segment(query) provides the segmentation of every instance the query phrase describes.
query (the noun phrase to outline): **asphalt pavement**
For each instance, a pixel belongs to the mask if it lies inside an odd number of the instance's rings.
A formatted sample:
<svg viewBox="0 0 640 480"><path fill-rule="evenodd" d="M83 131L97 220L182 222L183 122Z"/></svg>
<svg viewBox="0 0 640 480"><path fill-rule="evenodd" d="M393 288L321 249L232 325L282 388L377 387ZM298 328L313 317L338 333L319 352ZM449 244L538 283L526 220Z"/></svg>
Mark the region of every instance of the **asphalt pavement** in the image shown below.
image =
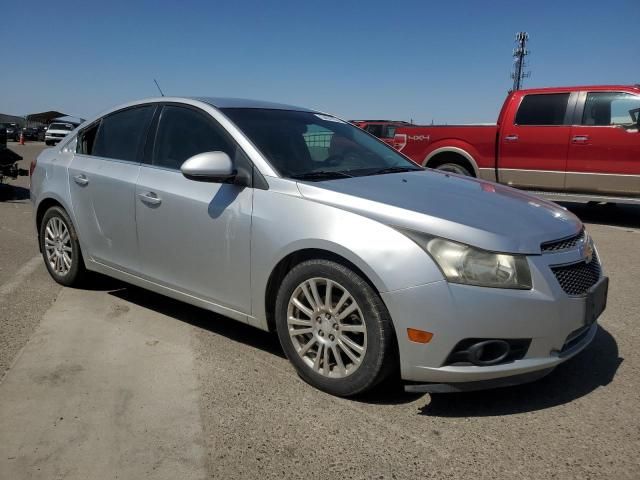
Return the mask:
<svg viewBox="0 0 640 480"><path fill-rule="evenodd" d="M516 387L464 394L408 395L394 384L356 400L339 399L317 391L300 380L286 360L275 336L223 317L101 276L85 289L62 288L50 279L39 256L28 195L27 177L0 188L0 454L0 479L281 478L477 478L527 478L638 479L640 442L640 296L636 293L640 280L640 207L566 205L587 223L611 281L608 308L600 320L601 327L592 346L540 381ZM9 146L23 156L22 169L45 146L35 143Z"/></svg>

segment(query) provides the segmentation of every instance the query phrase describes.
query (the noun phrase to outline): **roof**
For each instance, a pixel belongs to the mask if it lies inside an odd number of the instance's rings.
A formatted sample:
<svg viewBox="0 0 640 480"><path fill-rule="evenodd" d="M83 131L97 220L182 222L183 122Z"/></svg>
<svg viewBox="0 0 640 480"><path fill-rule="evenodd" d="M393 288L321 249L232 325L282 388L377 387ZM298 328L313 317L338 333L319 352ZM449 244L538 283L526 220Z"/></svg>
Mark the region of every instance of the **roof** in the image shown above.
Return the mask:
<svg viewBox="0 0 640 480"><path fill-rule="evenodd" d="M71 124L78 125L82 124L85 120L81 118L77 117L70 116L65 116L60 117L52 119L52 122L61 123L67 123Z"/></svg>
<svg viewBox="0 0 640 480"><path fill-rule="evenodd" d="M193 100L197 100L211 105L217 108L250 108L265 109L288 110L311 112L315 111L307 108L283 104L264 101L236 98L208 97L186 97Z"/></svg>
<svg viewBox="0 0 640 480"><path fill-rule="evenodd" d="M531 93L535 92L544 93L569 92L578 91L600 91L623 90L639 90L639 85L587 85L585 86L552 87L524 89L518 90L518 92L522 92Z"/></svg>
<svg viewBox="0 0 640 480"><path fill-rule="evenodd" d="M50 123L54 118L66 116L66 114L61 112L55 111L45 111L47 112L36 113L27 115L26 119L29 121L32 121L44 123Z"/></svg>

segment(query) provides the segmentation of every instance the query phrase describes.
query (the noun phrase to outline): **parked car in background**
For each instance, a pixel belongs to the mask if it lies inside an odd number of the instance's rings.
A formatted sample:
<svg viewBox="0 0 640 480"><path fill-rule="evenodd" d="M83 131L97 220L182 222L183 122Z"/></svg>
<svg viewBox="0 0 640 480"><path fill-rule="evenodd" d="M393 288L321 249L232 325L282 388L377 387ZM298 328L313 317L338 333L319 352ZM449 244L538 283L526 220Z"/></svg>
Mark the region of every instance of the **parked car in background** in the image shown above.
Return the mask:
<svg viewBox="0 0 640 480"><path fill-rule="evenodd" d="M516 384L539 378L586 347L597 333L596 320L605 307L608 283L592 240L579 219L565 209L517 190L476 179L423 169L371 135L336 117L299 107L233 99L165 97L126 104L85 123L58 147L44 150L33 167L31 191L40 248L51 277L63 285L82 285L88 270L100 272L278 334L285 353L304 381L335 395L351 396L372 388L391 375L401 375L410 391L460 391Z"/></svg>
<svg viewBox="0 0 640 480"><path fill-rule="evenodd" d="M76 126L70 123L51 123L48 127L45 133L45 141L46 145L54 145L61 141L65 136L69 134Z"/></svg>
<svg viewBox="0 0 640 480"><path fill-rule="evenodd" d="M34 141L38 139L38 129L34 127L24 127L22 130L23 135L25 140L34 140Z"/></svg>
<svg viewBox="0 0 640 480"><path fill-rule="evenodd" d="M375 123L381 134L377 136L396 148L420 165L459 174L477 177L532 191L538 195L554 200L611 202L640 204L640 87L620 85L533 89L516 91L508 95L501 110L497 125L482 126L472 125L444 126L398 126L398 122L388 122L388 129ZM370 122L361 120L357 125L369 130Z"/></svg>
<svg viewBox="0 0 640 480"><path fill-rule="evenodd" d="M6 140L11 140L15 142L19 141L20 131L20 127L15 123L1 123L0 127L5 129Z"/></svg>
<svg viewBox="0 0 640 480"><path fill-rule="evenodd" d="M36 140L39 141L44 141L47 128L44 126L38 126L40 127L36 127L37 133Z"/></svg>
<svg viewBox="0 0 640 480"><path fill-rule="evenodd" d="M27 170L18 168L18 162L23 158L12 150L7 148L7 141L5 124L0 124L0 185L7 179L14 179L20 176L25 176L29 173Z"/></svg>

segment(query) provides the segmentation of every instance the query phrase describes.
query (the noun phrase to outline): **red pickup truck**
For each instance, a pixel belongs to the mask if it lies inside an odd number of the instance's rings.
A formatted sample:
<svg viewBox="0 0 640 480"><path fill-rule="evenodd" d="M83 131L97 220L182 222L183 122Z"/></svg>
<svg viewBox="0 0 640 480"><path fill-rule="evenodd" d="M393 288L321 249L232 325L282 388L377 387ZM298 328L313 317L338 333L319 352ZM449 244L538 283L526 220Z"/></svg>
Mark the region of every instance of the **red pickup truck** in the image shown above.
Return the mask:
<svg viewBox="0 0 640 480"><path fill-rule="evenodd" d="M553 200L610 202L640 204L640 85L632 86L613 85L519 90L508 94L495 125L416 126L402 122L378 120L352 121L357 125L392 145L414 161L424 166L460 174L478 177L533 191L542 196Z"/></svg>

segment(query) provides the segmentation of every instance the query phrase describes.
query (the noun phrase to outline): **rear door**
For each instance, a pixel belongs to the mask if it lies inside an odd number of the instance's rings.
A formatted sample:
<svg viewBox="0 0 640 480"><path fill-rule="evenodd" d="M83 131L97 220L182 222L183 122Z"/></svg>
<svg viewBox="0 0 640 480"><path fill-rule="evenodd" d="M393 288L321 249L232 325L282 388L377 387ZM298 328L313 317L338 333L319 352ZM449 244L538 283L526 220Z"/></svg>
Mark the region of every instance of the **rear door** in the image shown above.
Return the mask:
<svg viewBox="0 0 640 480"><path fill-rule="evenodd" d="M569 191L617 195L640 195L640 136L638 120L640 113L640 96L626 92L606 91L583 92L579 101L575 125L572 129L567 168L566 184Z"/></svg>
<svg viewBox="0 0 640 480"><path fill-rule="evenodd" d="M156 106L147 105L122 110L108 115L83 130L78 137L77 151L68 169L72 206L77 223L77 228L86 255L100 263L130 272L136 272L138 268L138 256L135 219L135 185L140 169L141 156L147 131Z"/></svg>
<svg viewBox="0 0 640 480"><path fill-rule="evenodd" d="M187 179L180 171L181 164L193 155L210 151L222 151L227 153L238 168L245 168L249 161L242 150L220 125L207 113L193 107L172 104L164 106L159 117L154 141L141 169L136 188L136 217L142 275L157 283L243 313L250 313L250 250L253 189L232 184L203 182Z"/></svg>
<svg viewBox="0 0 640 480"><path fill-rule="evenodd" d="M567 158L572 116L577 94L563 93L526 94L518 105L515 115L511 115L513 123L501 125L499 143L499 179L501 183L525 189L560 190L564 189Z"/></svg>

